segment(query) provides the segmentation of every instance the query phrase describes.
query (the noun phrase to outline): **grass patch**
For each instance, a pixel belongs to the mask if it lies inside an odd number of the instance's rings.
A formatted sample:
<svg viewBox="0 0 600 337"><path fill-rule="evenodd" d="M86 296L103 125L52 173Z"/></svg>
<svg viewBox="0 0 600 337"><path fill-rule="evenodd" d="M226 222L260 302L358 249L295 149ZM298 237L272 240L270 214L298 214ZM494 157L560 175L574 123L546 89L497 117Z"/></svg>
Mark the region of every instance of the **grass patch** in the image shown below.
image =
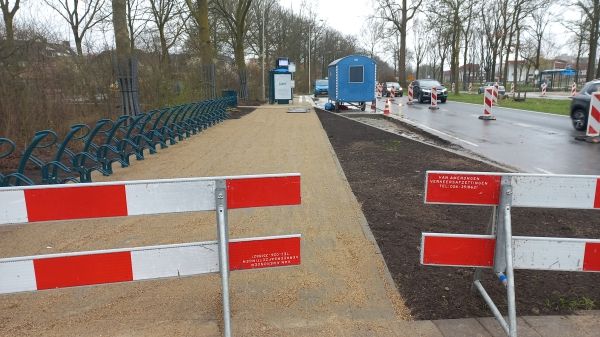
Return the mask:
<svg viewBox="0 0 600 337"><path fill-rule="evenodd" d="M558 296L555 296L551 299L545 299L545 305L547 309L559 312L562 311L568 311L572 312L578 310L593 310L597 308L595 301L585 296L570 298Z"/></svg>
<svg viewBox="0 0 600 337"><path fill-rule="evenodd" d="M499 107L511 108L549 113L561 115L570 115L570 108L571 100L560 100L540 98L527 98L526 101L522 102L513 101L512 98L507 98L499 101ZM450 101L479 104L483 104L483 94L461 94L457 95L453 94L449 94L448 99Z"/></svg>

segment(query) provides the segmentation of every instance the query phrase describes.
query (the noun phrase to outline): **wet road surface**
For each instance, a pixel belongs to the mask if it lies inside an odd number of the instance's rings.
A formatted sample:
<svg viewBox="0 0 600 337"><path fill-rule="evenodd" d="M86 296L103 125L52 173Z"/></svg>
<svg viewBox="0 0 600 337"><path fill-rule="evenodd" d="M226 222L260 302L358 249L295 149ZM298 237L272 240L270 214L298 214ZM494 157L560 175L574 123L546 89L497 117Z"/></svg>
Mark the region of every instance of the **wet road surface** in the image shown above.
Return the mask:
<svg viewBox="0 0 600 337"><path fill-rule="evenodd" d="M517 169L523 172L557 174L581 174L600 175L600 144L592 144L575 140L575 136L584 134L573 129L569 117L498 107L494 107L493 113L497 119L488 122L477 118L483 113L483 106L449 101L444 104L439 104L439 110L430 110L427 104L406 105L407 98L403 97L397 99L391 107L392 114L401 115L410 122L429 132L492 160ZM320 98L317 102L317 106L322 106L328 99ZM377 103L377 108L383 110L384 101Z"/></svg>

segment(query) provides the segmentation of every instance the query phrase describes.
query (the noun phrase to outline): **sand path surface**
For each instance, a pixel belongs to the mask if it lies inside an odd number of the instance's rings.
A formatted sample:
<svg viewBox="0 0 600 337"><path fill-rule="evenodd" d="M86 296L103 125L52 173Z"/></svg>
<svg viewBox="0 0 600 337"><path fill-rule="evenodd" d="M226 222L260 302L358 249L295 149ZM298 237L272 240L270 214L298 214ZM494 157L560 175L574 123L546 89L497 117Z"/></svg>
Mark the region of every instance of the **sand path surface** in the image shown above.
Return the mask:
<svg viewBox="0 0 600 337"><path fill-rule="evenodd" d="M287 108L265 106L242 118L226 121L142 161L134 161L130 168L117 170L110 178L96 177L96 181L191 177L298 172L302 175L302 206L294 206L234 210L229 212L230 238L301 233L302 237L302 266L231 272L232 320L234 336L396 336L399 329L397 319L409 319L409 313L386 275L384 262L368 233L364 231L365 221L359 206L339 167L326 135L315 113L299 114L286 113ZM221 336L220 282L217 274L178 279L158 280L15 294L0 296L0 336ZM0 227L0 257L214 240L216 236L215 212L205 212L80 221L44 223Z"/></svg>

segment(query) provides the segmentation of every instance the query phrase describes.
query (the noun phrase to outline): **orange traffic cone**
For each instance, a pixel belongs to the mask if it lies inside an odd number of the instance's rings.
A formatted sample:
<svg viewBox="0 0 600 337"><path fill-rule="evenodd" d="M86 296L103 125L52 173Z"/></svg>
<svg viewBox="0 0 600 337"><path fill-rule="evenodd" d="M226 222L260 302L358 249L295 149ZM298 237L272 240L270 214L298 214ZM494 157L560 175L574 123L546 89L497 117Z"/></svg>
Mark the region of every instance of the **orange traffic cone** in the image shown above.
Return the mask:
<svg viewBox="0 0 600 337"><path fill-rule="evenodd" d="M385 115L390 115L390 99L387 99L385 105L383 113Z"/></svg>

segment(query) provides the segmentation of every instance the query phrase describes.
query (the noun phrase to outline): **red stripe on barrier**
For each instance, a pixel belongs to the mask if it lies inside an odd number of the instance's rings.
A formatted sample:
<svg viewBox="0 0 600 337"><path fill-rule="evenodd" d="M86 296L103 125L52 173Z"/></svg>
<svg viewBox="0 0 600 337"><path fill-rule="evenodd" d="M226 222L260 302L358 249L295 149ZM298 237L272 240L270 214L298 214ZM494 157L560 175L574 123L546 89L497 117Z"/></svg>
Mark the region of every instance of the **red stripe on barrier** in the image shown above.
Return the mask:
<svg viewBox="0 0 600 337"><path fill-rule="evenodd" d="M59 257L55 258L39 259L33 260L37 286L38 290L79 286L129 281L133 281L130 252L120 252L118 253L111 253L90 255Z"/></svg>
<svg viewBox="0 0 600 337"><path fill-rule="evenodd" d="M430 203L464 204L479 205L497 205L499 200L501 175L456 174L450 173L427 173L427 185L425 202Z"/></svg>
<svg viewBox="0 0 600 337"><path fill-rule="evenodd" d="M588 128L588 129L587 133L590 134L596 134L599 132L596 130L590 125Z"/></svg>
<svg viewBox="0 0 600 337"><path fill-rule="evenodd" d="M289 237L291 238L268 239L262 240L231 242L229 244L229 254L230 270L240 270L299 265L301 260L300 253L300 237Z"/></svg>
<svg viewBox="0 0 600 337"><path fill-rule="evenodd" d="M425 236L423 246L423 259L422 263L428 265L472 266L477 267L489 267L493 266L494 256L495 239L455 237Z"/></svg>
<svg viewBox="0 0 600 337"><path fill-rule="evenodd" d="M600 208L600 177L596 182L595 194L594 203L594 208Z"/></svg>
<svg viewBox="0 0 600 337"><path fill-rule="evenodd" d="M583 267L583 271L600 271L600 243L586 243L585 248Z"/></svg>
<svg viewBox="0 0 600 337"><path fill-rule="evenodd" d="M485 105L487 106L491 106L492 104L492 100L491 100L487 97L485 97Z"/></svg>
<svg viewBox="0 0 600 337"><path fill-rule="evenodd" d="M271 206L296 205L301 203L300 176L289 176L287 177L276 177L237 179L227 180L227 200L228 208L242 208Z"/></svg>
<svg viewBox="0 0 600 337"><path fill-rule="evenodd" d="M62 188L32 189L23 190L25 195L28 218L30 222L42 221L61 220L123 216L127 216L127 209L125 185L113 185L111 186L69 187Z"/></svg>
<svg viewBox="0 0 600 337"><path fill-rule="evenodd" d="M591 115L596 121L600 121L600 113L596 107L592 105Z"/></svg>

